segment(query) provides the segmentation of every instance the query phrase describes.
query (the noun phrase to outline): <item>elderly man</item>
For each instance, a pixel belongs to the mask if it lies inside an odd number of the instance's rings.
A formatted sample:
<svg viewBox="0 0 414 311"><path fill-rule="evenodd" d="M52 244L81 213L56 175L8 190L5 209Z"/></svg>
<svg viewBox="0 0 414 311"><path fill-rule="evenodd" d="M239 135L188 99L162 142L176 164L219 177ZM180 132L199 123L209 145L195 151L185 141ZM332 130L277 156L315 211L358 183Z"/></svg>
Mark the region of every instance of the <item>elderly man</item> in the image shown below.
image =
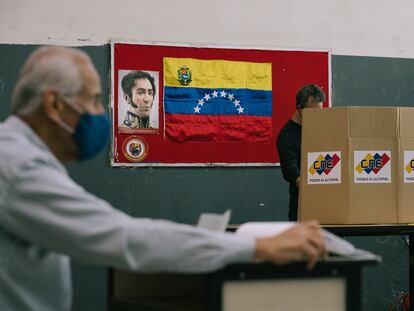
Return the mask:
<svg viewBox="0 0 414 311"><path fill-rule="evenodd" d="M71 291L70 258L87 262L138 271L155 271L198 272L215 270L229 263L247 261L257 258L281 264L306 256L310 269L319 257L325 254L324 242L319 226L314 223L302 223L277 236L257 239L222 233L217 233L167 221L133 218L114 208L108 203L87 192L70 178L61 162L88 159L97 154L107 142L109 123L100 98L101 92L99 77L89 57L79 50L60 47L42 47L31 55L22 68L13 94L12 114L0 127L0 224L0 310L71 310Z"/></svg>

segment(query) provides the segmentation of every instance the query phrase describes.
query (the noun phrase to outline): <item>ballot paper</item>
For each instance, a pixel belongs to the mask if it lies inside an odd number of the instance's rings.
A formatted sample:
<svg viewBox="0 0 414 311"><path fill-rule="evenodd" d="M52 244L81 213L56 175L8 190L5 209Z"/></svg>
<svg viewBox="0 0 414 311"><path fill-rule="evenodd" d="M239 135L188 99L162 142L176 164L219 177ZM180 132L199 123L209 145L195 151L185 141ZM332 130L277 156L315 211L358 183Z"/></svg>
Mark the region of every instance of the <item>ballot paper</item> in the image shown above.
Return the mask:
<svg viewBox="0 0 414 311"><path fill-rule="evenodd" d="M324 229L321 229L325 237L325 243L327 251L331 254L351 257L355 259L371 259L381 261L382 258L368 251L359 249L347 241ZM271 236L279 234L287 230L295 225L295 222L248 222L240 225L236 231L236 234L249 236L258 238Z"/></svg>
<svg viewBox="0 0 414 311"><path fill-rule="evenodd" d="M222 214L208 213L202 213L200 216L198 220L197 227L207 229L214 231L223 232L225 231L230 219L231 215L231 211L230 209L228 210Z"/></svg>

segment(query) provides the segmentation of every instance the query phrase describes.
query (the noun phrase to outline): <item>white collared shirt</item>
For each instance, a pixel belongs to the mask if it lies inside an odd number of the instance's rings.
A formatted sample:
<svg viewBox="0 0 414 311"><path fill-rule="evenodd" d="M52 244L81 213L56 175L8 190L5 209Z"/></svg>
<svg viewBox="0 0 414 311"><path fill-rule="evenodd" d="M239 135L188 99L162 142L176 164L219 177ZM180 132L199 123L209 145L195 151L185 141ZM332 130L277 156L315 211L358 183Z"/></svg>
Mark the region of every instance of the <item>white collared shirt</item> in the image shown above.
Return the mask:
<svg viewBox="0 0 414 311"><path fill-rule="evenodd" d="M69 257L79 261L137 271L206 272L218 269L230 263L247 261L253 258L254 251L254 239L231 234L217 233L167 221L131 217L88 192L71 179L62 165L54 156L40 138L19 117L11 116L5 122L0 124L0 310L70 310L72 295Z"/></svg>

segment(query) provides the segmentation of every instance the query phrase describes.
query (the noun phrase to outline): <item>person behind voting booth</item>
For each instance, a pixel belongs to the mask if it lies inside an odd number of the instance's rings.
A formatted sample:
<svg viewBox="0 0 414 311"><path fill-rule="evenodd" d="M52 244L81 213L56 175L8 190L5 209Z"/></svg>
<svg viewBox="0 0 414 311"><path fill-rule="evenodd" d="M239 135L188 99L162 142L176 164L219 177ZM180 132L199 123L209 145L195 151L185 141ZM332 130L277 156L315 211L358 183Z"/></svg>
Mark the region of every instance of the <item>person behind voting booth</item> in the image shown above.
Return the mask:
<svg viewBox="0 0 414 311"><path fill-rule="evenodd" d="M153 105L156 90L154 78L149 73L142 71L131 71L122 78L121 84L124 95L124 99L127 104L127 111L123 123L127 128L150 128L150 116Z"/></svg>
<svg viewBox="0 0 414 311"><path fill-rule="evenodd" d="M317 84L310 84L302 87L296 94L296 110L292 116L280 131L276 143L280 158L280 163L284 179L289 183L289 209L288 216L290 221L296 221L298 217L298 204L299 188L300 169L301 147L302 115L303 108L322 108L326 97L322 89Z"/></svg>
<svg viewBox="0 0 414 311"><path fill-rule="evenodd" d="M137 271L201 272L212 271L234 262L245 262L255 258L272 261L277 264L283 264L307 256L309 269L313 267L318 258L325 255L324 240L319 226L314 222L301 223L277 236L256 239L228 233L219 233L169 221L133 218L88 192L69 177L62 163L93 158L105 145L108 139L109 125L108 117L101 102L101 88L98 74L89 57L81 50L59 47L41 47L31 54L22 67L12 98L12 114L0 126L0 267L0 310L71 310L71 281L70 258L90 263Z"/></svg>

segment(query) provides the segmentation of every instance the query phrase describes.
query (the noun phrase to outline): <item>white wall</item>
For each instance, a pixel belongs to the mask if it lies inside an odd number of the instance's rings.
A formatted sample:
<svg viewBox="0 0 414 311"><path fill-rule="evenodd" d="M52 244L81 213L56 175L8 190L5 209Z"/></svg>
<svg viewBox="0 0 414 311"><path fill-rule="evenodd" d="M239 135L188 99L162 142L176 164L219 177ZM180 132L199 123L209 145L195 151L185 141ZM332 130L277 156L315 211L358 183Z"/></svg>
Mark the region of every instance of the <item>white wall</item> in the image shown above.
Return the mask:
<svg viewBox="0 0 414 311"><path fill-rule="evenodd" d="M21 44L103 45L111 38L131 39L138 41L157 41L211 44L234 46L304 49L330 49L333 54L414 58L414 0L253 0L249 1L239 0L119 0L69 0L65 1L49 0L0 0L0 43Z"/></svg>

